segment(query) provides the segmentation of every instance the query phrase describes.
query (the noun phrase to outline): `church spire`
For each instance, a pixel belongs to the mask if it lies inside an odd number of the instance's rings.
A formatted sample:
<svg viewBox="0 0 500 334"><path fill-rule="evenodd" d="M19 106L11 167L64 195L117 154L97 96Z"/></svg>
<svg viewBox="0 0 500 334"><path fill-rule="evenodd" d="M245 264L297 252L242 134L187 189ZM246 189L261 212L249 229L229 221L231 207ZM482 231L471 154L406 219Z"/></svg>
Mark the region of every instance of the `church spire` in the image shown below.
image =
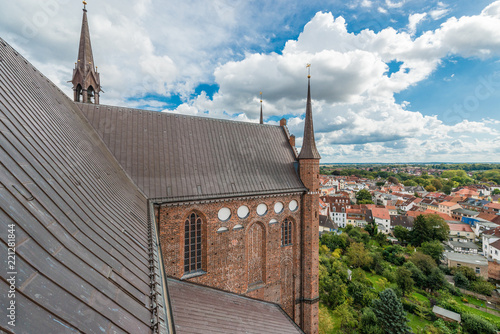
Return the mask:
<svg viewBox="0 0 500 334"><path fill-rule="evenodd" d="M92 50L88 23L87 16L86 1L83 1L84 6L80 40L77 63L75 65L72 81L74 93L74 101L79 102L99 104L99 94L101 90L100 83L100 76L97 71L97 67L94 66L94 62Z"/></svg>
<svg viewBox="0 0 500 334"><path fill-rule="evenodd" d="M260 124L264 124L263 121L263 116L262 101L263 103L262 98L262 92L260 92Z"/></svg>
<svg viewBox="0 0 500 334"><path fill-rule="evenodd" d="M310 64L307 65L308 71L308 87L307 98L306 111L304 133L302 147L298 159L321 159L320 155L316 147L314 135L313 123L312 110L311 96L310 89Z"/></svg>

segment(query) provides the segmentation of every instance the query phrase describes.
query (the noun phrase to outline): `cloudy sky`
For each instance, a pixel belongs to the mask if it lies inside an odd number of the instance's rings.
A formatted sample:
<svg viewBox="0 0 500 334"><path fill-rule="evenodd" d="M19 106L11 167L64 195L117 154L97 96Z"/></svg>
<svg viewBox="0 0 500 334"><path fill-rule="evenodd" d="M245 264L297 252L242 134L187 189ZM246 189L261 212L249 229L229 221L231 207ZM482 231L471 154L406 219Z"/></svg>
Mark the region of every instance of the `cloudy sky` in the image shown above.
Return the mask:
<svg viewBox="0 0 500 334"><path fill-rule="evenodd" d="M277 0L273 1L227 0L200 1L119 0L89 1L87 6L94 58L101 74L101 83L105 93L101 95L101 103L194 115L259 122L259 92L263 91L265 123L276 124L283 117L287 118L290 132L297 136L297 146L301 145L307 83L306 64L311 62L313 109L317 143L323 162L500 162L500 1L358 0L347 1L333 0ZM70 96L72 67L76 60L83 4L77 0L20 0L2 2L0 14L0 36L17 49Z"/></svg>

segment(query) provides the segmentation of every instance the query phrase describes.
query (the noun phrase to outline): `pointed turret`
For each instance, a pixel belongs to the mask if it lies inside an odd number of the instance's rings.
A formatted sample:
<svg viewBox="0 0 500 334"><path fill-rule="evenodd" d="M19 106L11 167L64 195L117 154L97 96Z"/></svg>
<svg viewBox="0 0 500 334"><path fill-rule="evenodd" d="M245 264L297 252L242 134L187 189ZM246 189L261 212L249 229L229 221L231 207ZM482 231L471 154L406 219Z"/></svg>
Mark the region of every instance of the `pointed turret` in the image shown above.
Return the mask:
<svg viewBox="0 0 500 334"><path fill-rule="evenodd" d="M302 147L299 156L299 175L304 185L309 190L302 196L301 227L302 275L301 273L303 290L301 298L302 302L302 318L300 326L307 334L318 334L318 315L319 289L318 285L319 269L319 257L318 253L319 243L319 217L318 213L319 205L319 165L320 157L315 144L313 125L312 110L310 88L310 75L308 72L308 88L306 112L304 135Z"/></svg>
<svg viewBox="0 0 500 334"><path fill-rule="evenodd" d="M310 74L308 74L308 87L307 98L306 111L304 131L303 141L301 151L298 158L301 159L321 159L320 155L316 147L314 135L313 123L312 110L311 96L310 87ZM310 66L308 64L308 69Z"/></svg>
<svg viewBox="0 0 500 334"><path fill-rule="evenodd" d="M88 22L87 17L86 2L83 1L84 6L81 32L77 63L76 61L72 79L74 94L74 101L79 102L99 104L99 94L101 90L100 83L100 77L96 67L94 67L94 62L91 44Z"/></svg>
<svg viewBox="0 0 500 334"><path fill-rule="evenodd" d="M260 124L264 124L263 121L263 116L262 101L263 103L262 98L262 92L260 92Z"/></svg>

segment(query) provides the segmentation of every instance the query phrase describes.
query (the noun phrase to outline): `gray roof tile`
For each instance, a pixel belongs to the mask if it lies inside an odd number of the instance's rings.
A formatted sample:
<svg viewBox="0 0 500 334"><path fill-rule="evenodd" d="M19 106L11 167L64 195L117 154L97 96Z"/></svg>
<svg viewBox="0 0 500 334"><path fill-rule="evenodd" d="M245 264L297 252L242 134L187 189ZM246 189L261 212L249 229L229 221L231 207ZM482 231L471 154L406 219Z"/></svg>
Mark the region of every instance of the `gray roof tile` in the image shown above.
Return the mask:
<svg viewBox="0 0 500 334"><path fill-rule="evenodd" d="M193 284L172 279L168 279L169 294L175 321L176 333L181 334L216 333L222 334L245 333L249 334L280 333L284 334L291 333L304 333L301 329L290 319L278 305L219 290Z"/></svg>
<svg viewBox="0 0 500 334"><path fill-rule="evenodd" d="M15 224L16 232L17 308L19 319L16 323L16 332L38 333L87 332L110 332L113 327L119 332L149 333L151 321L149 277L147 200L123 171L73 102L0 38L0 218L3 223ZM0 247L6 255L7 233L2 233ZM8 332L7 317L0 319L0 329ZM5 278L7 273L4 264L0 275ZM0 280L3 291L7 291L5 280Z"/></svg>
<svg viewBox="0 0 500 334"><path fill-rule="evenodd" d="M305 189L293 166L297 159L282 127L276 126L247 123L117 107L78 103L81 109L123 168L148 198L162 199L169 201L240 196L258 194L304 191Z"/></svg>

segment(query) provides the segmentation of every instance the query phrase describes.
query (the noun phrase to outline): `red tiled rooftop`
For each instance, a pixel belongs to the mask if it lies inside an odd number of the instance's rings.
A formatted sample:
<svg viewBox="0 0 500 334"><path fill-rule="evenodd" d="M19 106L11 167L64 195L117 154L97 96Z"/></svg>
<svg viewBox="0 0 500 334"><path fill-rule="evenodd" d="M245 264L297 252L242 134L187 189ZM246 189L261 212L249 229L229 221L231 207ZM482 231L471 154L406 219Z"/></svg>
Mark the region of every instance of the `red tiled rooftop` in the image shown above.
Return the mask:
<svg viewBox="0 0 500 334"><path fill-rule="evenodd" d="M465 232L473 232L473 231L470 226L471 225L465 224L456 224L450 223L452 224L448 224L450 228L450 231L455 231L460 232L464 231Z"/></svg>
<svg viewBox="0 0 500 334"><path fill-rule="evenodd" d="M438 205L440 205L450 207L457 205L457 203L451 202L443 202Z"/></svg>
<svg viewBox="0 0 500 334"><path fill-rule="evenodd" d="M387 208L373 208L372 210L371 208L372 214L372 215L374 218L385 219L390 219L390 217L389 212Z"/></svg>
<svg viewBox="0 0 500 334"><path fill-rule="evenodd" d="M500 203L489 203L484 206L490 208L495 209L499 209L500 211Z"/></svg>

